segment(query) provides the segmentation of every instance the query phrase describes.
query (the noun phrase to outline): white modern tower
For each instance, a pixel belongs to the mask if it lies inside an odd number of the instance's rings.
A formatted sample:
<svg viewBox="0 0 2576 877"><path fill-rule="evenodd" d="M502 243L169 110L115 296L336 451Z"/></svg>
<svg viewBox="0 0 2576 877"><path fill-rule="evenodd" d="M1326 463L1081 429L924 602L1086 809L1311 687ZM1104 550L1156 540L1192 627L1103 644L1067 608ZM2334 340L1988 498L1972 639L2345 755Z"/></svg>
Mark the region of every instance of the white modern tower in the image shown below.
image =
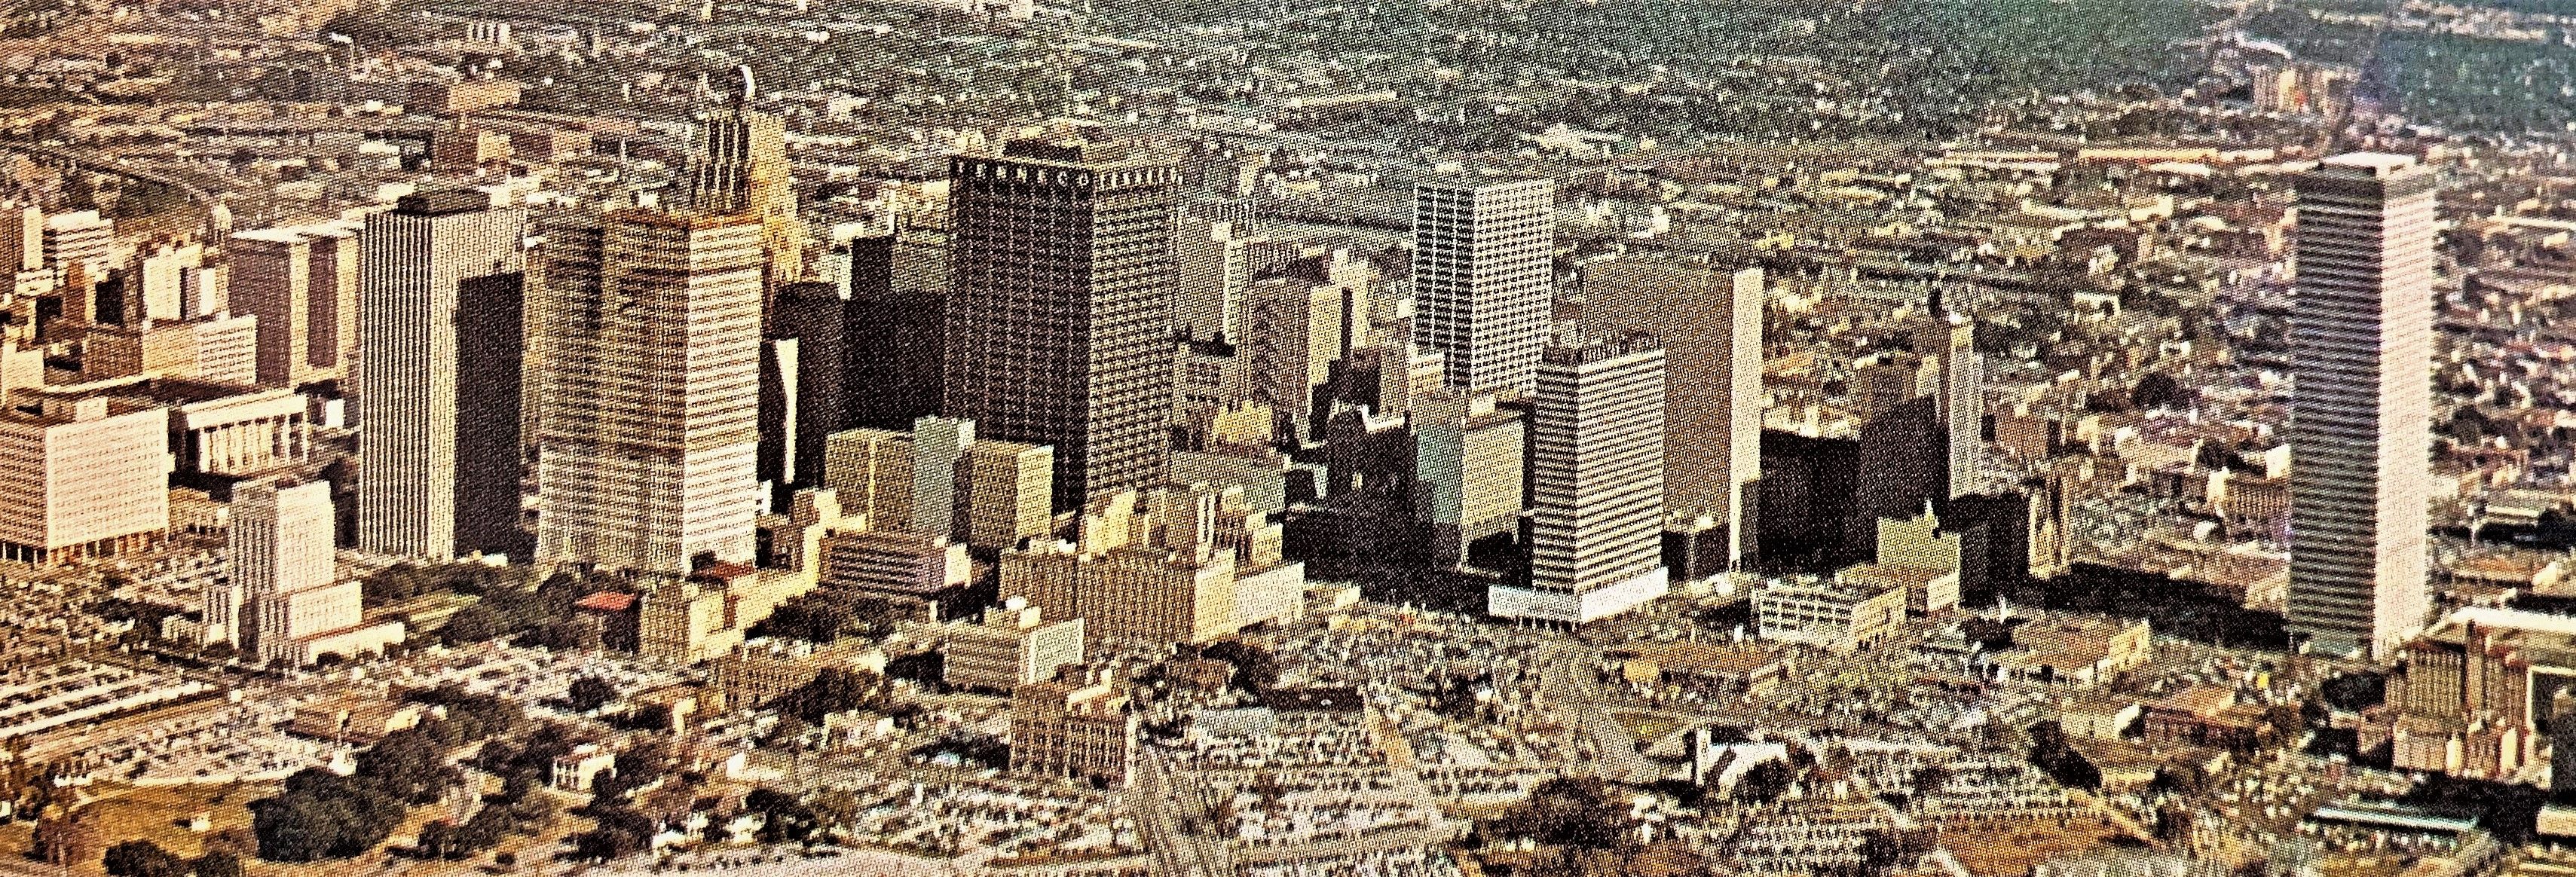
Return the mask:
<svg viewBox="0 0 2576 877"><path fill-rule="evenodd" d="M519 208L493 208L482 192L438 191L402 198L394 210L369 217L361 234L359 386L355 407L359 423L358 548L369 553L443 561L469 552L505 553L519 538L522 451L520 437L524 255L524 213Z"/></svg>
<svg viewBox="0 0 2576 877"><path fill-rule="evenodd" d="M357 606L329 599L335 576L333 504L328 483L318 481L284 487L263 481L235 486L228 527L229 593L221 597L223 619L207 619L229 629L229 641L255 649L260 658L293 657L298 637L356 625Z"/></svg>
<svg viewBox="0 0 2576 877"><path fill-rule="evenodd" d="M2432 301L2436 180L2429 169L2402 155L2352 154L2328 159L2296 180L2296 297L2290 340L2295 382L2291 418L2291 561L2287 618L2290 631L2319 653L2382 653L2419 628L2427 611L2427 527Z"/></svg>
<svg viewBox="0 0 2576 877"><path fill-rule="evenodd" d="M1500 617L1578 624L1614 615L1666 594L1670 583L1662 558L1664 482L1665 350L1650 334L1634 333L1609 341L1548 347L1535 375L1537 388L1530 431L1530 567L1525 588L1499 584L1489 590L1489 612Z"/></svg>
<svg viewBox="0 0 2576 877"><path fill-rule="evenodd" d="M1537 365L1546 344L1551 321L1554 183L1543 179L1498 181L1456 179L1422 183L1415 192L1413 275L1416 303L1416 344L1446 356L1445 382L1452 388L1526 395L1534 389Z"/></svg>
<svg viewBox="0 0 2576 877"><path fill-rule="evenodd" d="M540 562L581 562L645 572L687 573L702 557L737 563L752 559L760 492L755 463L764 227L758 217L630 209L609 214L594 228L549 229L550 245L562 248L548 258L542 316L550 338L544 410L539 420L537 557Z"/></svg>

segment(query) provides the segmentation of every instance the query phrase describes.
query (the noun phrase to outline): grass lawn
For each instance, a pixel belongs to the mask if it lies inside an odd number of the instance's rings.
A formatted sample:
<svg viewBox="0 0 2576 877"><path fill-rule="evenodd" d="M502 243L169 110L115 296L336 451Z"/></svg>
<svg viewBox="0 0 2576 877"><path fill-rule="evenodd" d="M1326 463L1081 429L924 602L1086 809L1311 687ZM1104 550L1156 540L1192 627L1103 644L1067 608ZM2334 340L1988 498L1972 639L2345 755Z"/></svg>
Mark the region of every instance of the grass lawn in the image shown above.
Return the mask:
<svg viewBox="0 0 2576 877"><path fill-rule="evenodd" d="M2063 826L2053 820L1992 823L1949 822L1941 825L1941 842L1968 871L1980 877L2018 877L2029 873L2032 866L2060 854L2096 848L2123 834L2117 827L2097 818L2084 818Z"/></svg>
<svg viewBox="0 0 2576 877"><path fill-rule="evenodd" d="M251 819L247 804L276 792L275 783L138 787L98 782L89 789L97 798L84 808L84 814L98 823L102 842L110 845L132 839L150 840L184 859L201 855L204 835L190 830L184 823L194 814L206 813L210 821L209 833L230 828L248 828Z"/></svg>
<svg viewBox="0 0 2576 877"><path fill-rule="evenodd" d="M1675 719L1653 713L1620 713L1615 717L1619 724L1626 729L1638 740L1651 743L1681 729L1682 723Z"/></svg>

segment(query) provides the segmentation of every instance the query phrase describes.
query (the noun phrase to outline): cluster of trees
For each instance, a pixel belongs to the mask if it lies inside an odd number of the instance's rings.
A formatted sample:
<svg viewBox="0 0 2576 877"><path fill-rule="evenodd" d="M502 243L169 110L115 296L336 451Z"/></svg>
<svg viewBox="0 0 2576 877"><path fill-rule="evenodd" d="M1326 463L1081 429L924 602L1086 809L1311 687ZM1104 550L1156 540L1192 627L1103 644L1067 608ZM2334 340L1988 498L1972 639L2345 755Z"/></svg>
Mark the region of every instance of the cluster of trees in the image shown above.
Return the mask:
<svg viewBox="0 0 2576 877"><path fill-rule="evenodd" d="M774 699L764 706L809 724L820 724L828 714L857 709L881 709L891 702L890 690L882 676L865 670L832 667L824 669L809 683Z"/></svg>
<svg viewBox="0 0 2576 877"><path fill-rule="evenodd" d="M577 712L590 712L601 708L617 700L620 695L613 683L606 679L594 676L584 676L571 683L566 696L567 703Z"/></svg>
<svg viewBox="0 0 2576 877"><path fill-rule="evenodd" d="M2029 760L2061 785L2082 789L2096 789L2101 783L2100 770L2070 746L2060 724L2054 721L2044 721L2031 727L2029 731L2032 742Z"/></svg>
<svg viewBox="0 0 2576 877"><path fill-rule="evenodd" d="M109 877L237 877L243 877L243 868L239 855L229 850L211 850L193 860L183 858L148 840L131 840L109 847L102 862Z"/></svg>
<svg viewBox="0 0 2576 877"><path fill-rule="evenodd" d="M1234 684L1243 690L1257 695L1275 686L1280 675L1276 656L1262 647L1236 639L1228 639L1209 644L1199 649L1198 656L1204 659L1224 662L1234 667Z"/></svg>
<svg viewBox="0 0 2576 877"><path fill-rule="evenodd" d="M598 648L597 630L575 621L575 604L587 594L603 588L622 589L632 587L628 582L595 579L561 571L530 589L505 579L482 593L479 601L452 614L438 635L447 646L511 637L525 644L557 649Z"/></svg>
<svg viewBox="0 0 2576 877"><path fill-rule="evenodd" d="M770 615L747 631L749 635L800 639L815 643L829 643L845 635L854 635L873 640L884 638L892 632L897 613L894 603L882 597L815 591L792 598L778 605Z"/></svg>
<svg viewBox="0 0 2576 877"><path fill-rule="evenodd" d="M425 595L449 593L472 595L484 595L500 589L526 587L527 567L498 567L477 563L452 563L431 565L402 563L381 570L361 581L362 595L365 606L374 607L403 602Z"/></svg>
<svg viewBox="0 0 2576 877"><path fill-rule="evenodd" d="M416 727L391 734L357 755L354 773L345 777L322 769L308 769L289 777L281 794L250 804L260 857L286 863L355 856L382 844L413 806L435 802L462 779L461 769L447 761L449 753L463 745L508 734L522 721L520 707L498 697L470 694L452 687L411 693L411 700L446 707L446 718L426 719Z"/></svg>

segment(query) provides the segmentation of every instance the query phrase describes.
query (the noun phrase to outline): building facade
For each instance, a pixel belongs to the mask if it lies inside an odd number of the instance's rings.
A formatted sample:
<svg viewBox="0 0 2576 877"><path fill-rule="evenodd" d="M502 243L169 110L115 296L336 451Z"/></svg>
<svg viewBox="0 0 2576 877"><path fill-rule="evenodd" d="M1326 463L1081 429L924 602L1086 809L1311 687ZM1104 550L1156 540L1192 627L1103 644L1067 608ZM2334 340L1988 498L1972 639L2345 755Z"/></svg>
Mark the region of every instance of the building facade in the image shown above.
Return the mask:
<svg viewBox="0 0 2576 877"><path fill-rule="evenodd" d="M1550 347L1540 368L1530 431L1530 563L1525 583L1496 584L1489 592L1489 612L1498 616L1582 624L1621 612L1666 594L1669 584L1662 558L1664 478L1665 350L1650 334L1634 333L1612 341Z"/></svg>
<svg viewBox="0 0 2576 877"><path fill-rule="evenodd" d="M2366 153L2331 158L2297 179L2296 307L2289 340L2297 394L2292 403L2289 441L2295 461L2291 474L2289 629L2317 652L2375 654L2392 647L2421 626L2430 607L2426 581L2431 395L2432 313L2436 181L2431 170L2409 157Z"/></svg>
<svg viewBox="0 0 2576 877"><path fill-rule="evenodd" d="M708 561L746 562L754 558L759 486L756 472L761 228L752 218L630 209L603 217L596 250L549 260L544 315L553 341L538 439L538 559L542 562L584 562L637 571L684 574ZM589 237L577 231L560 236L573 246Z"/></svg>
<svg viewBox="0 0 2576 877"><path fill-rule="evenodd" d="M354 400L359 429L358 548L371 553L442 561L467 553L507 554L520 540L522 454L523 294L526 265L523 210L493 207L480 191L439 191L403 197L392 211L370 216L360 236L362 259L359 383L365 388Z"/></svg>
<svg viewBox="0 0 2576 877"><path fill-rule="evenodd" d="M943 414L975 421L986 435L1055 448L1054 509L1078 510L1087 500L1161 480L1168 463L1174 371L1171 339L1175 166L1149 157L1107 153L1098 145L1063 146L1023 141L1012 144L1001 158L958 157L951 162L952 297L946 310Z"/></svg>
<svg viewBox="0 0 2576 877"><path fill-rule="evenodd" d="M1547 180L1490 181L1455 179L1424 183L1415 190L1413 276L1416 300L1415 339L1423 348L1445 354L1445 382L1452 388L1525 395L1535 387L1536 370L1548 337L1553 284L1554 183Z"/></svg>
<svg viewBox="0 0 2576 877"><path fill-rule="evenodd" d="M0 414L0 559L46 566L136 549L161 537L170 526L168 416L162 408L127 399L49 397L30 402L16 397Z"/></svg>

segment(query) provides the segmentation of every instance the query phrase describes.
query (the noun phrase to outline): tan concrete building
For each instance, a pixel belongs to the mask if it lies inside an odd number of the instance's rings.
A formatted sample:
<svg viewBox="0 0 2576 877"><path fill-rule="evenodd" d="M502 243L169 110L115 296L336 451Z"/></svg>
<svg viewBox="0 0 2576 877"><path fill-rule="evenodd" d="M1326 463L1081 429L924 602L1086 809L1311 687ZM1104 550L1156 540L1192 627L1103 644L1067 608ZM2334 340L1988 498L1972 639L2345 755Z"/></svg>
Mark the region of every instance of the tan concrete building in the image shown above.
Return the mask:
<svg viewBox="0 0 2576 877"><path fill-rule="evenodd" d="M1526 422L1519 412L1497 409L1494 395L1433 392L1414 400L1413 424L1415 434L1416 516L1430 526L1434 557L1452 563L1464 563L1467 547L1476 540L1512 531L1525 504Z"/></svg>
<svg viewBox="0 0 2576 877"><path fill-rule="evenodd" d="M905 530L956 539L979 548L996 551L1012 548L1025 538L1047 534L1052 521L1053 449L1046 446L978 438L971 422L940 418L921 418L912 433L862 428L834 434L826 442L823 483L837 492L844 514L862 516L860 526L872 530Z"/></svg>
<svg viewBox="0 0 2576 877"><path fill-rule="evenodd" d="M46 565L137 549L161 537L169 527L169 445L167 413L155 406L128 399L43 397L32 399L21 393L0 411L0 559Z"/></svg>
<svg viewBox="0 0 2576 877"><path fill-rule="evenodd" d="M1828 581L1802 580L1778 581L1754 593L1753 601L1756 625L1763 639L1813 644L1844 652L1872 645L1892 632L1905 616L1907 596L1903 588L1856 580L1837 579Z"/></svg>
<svg viewBox="0 0 2576 877"><path fill-rule="evenodd" d="M1111 682L1097 679L1083 684L1054 680L1021 686L1014 692L1011 711L1010 766L1012 772L1090 780L1101 785L1123 788L1130 783L1140 718L1127 710L1128 697Z"/></svg>
<svg viewBox="0 0 2576 877"><path fill-rule="evenodd" d="M1235 632L1235 561L1230 553L1193 554L1141 546L1124 546L1097 553L1082 553L1069 543L1060 542L1033 546L1002 556L1001 592L1024 597L1051 617L1086 620L1086 634L1095 641L1127 641L1156 643L1207 642Z"/></svg>
<svg viewBox="0 0 2576 877"><path fill-rule="evenodd" d="M1052 680L1060 668L1085 662L1083 619L1044 620L1042 610L1021 597L1010 597L1000 606L988 609L980 621L950 624L944 629L943 681L954 687L1010 692L1019 686Z"/></svg>

